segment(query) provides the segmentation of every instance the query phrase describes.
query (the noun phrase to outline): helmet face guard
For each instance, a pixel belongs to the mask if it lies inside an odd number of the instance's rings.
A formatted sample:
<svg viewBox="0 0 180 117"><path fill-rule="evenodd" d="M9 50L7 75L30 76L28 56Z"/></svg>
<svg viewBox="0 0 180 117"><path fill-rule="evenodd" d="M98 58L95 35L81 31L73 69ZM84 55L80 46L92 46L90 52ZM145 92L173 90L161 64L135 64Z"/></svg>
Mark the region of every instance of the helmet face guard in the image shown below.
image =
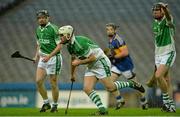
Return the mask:
<svg viewBox="0 0 180 117"><path fill-rule="evenodd" d="M65 26L63 26L59 28L59 31L58 31L61 38L61 44L65 44L69 42L73 35L74 31L73 27L69 25Z"/></svg>
<svg viewBox="0 0 180 117"><path fill-rule="evenodd" d="M65 35L61 34L60 33L61 42L59 43L64 44L65 44L69 43L70 39L69 34L63 34Z"/></svg>

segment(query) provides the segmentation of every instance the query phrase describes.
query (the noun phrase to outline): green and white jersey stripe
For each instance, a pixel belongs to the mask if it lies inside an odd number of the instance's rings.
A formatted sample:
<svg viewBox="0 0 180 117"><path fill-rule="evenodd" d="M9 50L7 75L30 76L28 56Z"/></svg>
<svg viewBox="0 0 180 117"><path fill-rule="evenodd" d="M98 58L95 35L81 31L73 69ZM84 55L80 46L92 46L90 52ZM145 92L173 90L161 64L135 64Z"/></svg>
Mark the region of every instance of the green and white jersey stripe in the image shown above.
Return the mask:
<svg viewBox="0 0 180 117"><path fill-rule="evenodd" d="M172 19L171 23L170 21L169 23L165 17L160 21L156 20L153 21L153 32L155 36L155 55L161 55L166 54L172 51L175 51L174 37L175 31L173 19Z"/></svg>
<svg viewBox="0 0 180 117"><path fill-rule="evenodd" d="M59 54L57 55L56 56L56 70L55 74L58 75L60 74L62 65L62 59L60 54Z"/></svg>
<svg viewBox="0 0 180 117"><path fill-rule="evenodd" d="M100 60L101 64L102 64L105 71L107 77L111 76L111 72L110 68L107 63L105 59L103 58L101 59Z"/></svg>
<svg viewBox="0 0 180 117"><path fill-rule="evenodd" d="M170 55L170 56L167 61L166 64L167 66L171 66L171 65L173 61L174 55L175 57L175 52L173 51L169 53Z"/></svg>
<svg viewBox="0 0 180 117"><path fill-rule="evenodd" d="M56 47L57 45L60 41L58 34L58 27L56 25L52 24L50 22L44 27L39 26L36 31L37 43L39 45L40 49L39 51L40 55L43 54L41 55L46 55L51 53Z"/></svg>
<svg viewBox="0 0 180 117"><path fill-rule="evenodd" d="M96 49L100 49L100 47L90 39L84 36L74 36L73 39L72 43L69 43L67 46L67 48L70 54L75 55L77 57L88 57L92 52L92 50ZM94 53L95 55L99 53Z"/></svg>

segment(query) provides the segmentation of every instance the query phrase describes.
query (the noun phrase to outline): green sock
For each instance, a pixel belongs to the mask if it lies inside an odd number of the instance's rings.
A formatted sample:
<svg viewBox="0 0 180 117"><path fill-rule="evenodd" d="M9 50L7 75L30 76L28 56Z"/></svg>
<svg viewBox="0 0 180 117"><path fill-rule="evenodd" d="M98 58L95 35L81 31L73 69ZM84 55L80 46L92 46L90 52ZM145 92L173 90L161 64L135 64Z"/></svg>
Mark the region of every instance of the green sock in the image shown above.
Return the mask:
<svg viewBox="0 0 180 117"><path fill-rule="evenodd" d="M170 105L175 107L175 104L172 98L169 98L169 103Z"/></svg>
<svg viewBox="0 0 180 117"><path fill-rule="evenodd" d="M133 87L133 83L129 82L115 81L117 82L114 82L118 90L119 89L120 89L128 87Z"/></svg>
<svg viewBox="0 0 180 117"><path fill-rule="evenodd" d="M58 106L58 103L56 102L57 103L53 103L52 106L55 107L53 106Z"/></svg>
<svg viewBox="0 0 180 117"><path fill-rule="evenodd" d="M163 93L162 96L163 100L163 104L168 104L169 102L169 97L168 93Z"/></svg>
<svg viewBox="0 0 180 117"><path fill-rule="evenodd" d="M93 102L95 103L98 108L101 112L105 112L106 110L106 109L103 104L98 94L95 93L97 92L93 90L88 96L89 96L89 97L92 101Z"/></svg>

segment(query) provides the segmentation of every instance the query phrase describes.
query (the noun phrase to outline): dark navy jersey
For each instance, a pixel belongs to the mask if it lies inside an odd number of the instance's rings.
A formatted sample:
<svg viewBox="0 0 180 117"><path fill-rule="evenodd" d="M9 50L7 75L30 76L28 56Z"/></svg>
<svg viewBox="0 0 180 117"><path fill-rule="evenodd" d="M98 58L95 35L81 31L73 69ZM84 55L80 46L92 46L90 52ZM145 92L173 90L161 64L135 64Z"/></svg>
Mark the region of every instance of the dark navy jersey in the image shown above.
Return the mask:
<svg viewBox="0 0 180 117"><path fill-rule="evenodd" d="M115 66L121 71L123 71L132 70L134 67L133 62L130 56L128 54L128 56L121 58L116 59L118 58L111 58L111 63ZM113 37L112 41L109 42L109 47L111 50L111 54L113 55L117 54L121 52L120 49L120 48L125 47L126 47L126 44L124 40L117 34Z"/></svg>

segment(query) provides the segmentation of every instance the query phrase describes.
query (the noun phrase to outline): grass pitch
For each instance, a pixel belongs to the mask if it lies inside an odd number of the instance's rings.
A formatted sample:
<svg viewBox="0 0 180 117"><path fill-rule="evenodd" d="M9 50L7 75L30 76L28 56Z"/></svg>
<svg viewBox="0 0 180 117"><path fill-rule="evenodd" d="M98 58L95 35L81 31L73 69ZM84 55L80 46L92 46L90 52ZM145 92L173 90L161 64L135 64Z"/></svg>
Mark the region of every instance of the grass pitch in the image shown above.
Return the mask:
<svg viewBox="0 0 180 117"><path fill-rule="evenodd" d="M48 109L48 111L44 113L40 113L38 108L0 108L0 116L88 116L92 113L98 110L94 109L72 109L70 108L67 115L65 115L65 109L58 109L58 112L56 113L50 113ZM111 108L109 110L108 108L109 114L108 116L180 116L180 109L177 109L176 113L173 113L161 112L161 109L157 108L145 110L143 110L140 108L123 108L119 110L115 110Z"/></svg>

